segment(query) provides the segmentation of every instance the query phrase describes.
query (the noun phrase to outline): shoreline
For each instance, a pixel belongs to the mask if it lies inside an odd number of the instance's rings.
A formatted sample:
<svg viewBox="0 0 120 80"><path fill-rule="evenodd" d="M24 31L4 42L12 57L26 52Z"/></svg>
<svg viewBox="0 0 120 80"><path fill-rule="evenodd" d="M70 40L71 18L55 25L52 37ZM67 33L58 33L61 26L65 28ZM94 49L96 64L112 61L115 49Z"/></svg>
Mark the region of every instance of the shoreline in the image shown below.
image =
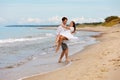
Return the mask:
<svg viewBox="0 0 120 80"><path fill-rule="evenodd" d="M27 76L16 80L23 80L27 78L41 75L49 74L49 73L57 71L68 67L72 64L72 62L79 60L81 59L71 59L71 61L65 65L59 68L52 70L53 71L44 72L32 75L33 76ZM80 53L85 50L89 47L98 43L93 43L95 44L88 45L84 47L84 49L76 53L74 53L74 54L69 56L70 58L74 56L79 53ZM64 63L66 62L61 62Z"/></svg>
<svg viewBox="0 0 120 80"><path fill-rule="evenodd" d="M67 64L59 68L56 68L56 69L45 72L40 73L29 76L22 77L22 78L16 80L23 80L23 79L36 76L41 75L47 74L53 72L63 69L70 66L71 65L73 60L72 59L69 63L63 62L61 63L63 64ZM97 41L98 40L95 40L96 42L88 45L86 46L81 50L71 55L68 56L71 57L79 52L84 51L82 50L86 49L86 47L96 44L97 44ZM93 36L89 36L95 38L96 39L95 36L101 36L102 33L100 33ZM90 30L92 31L85 30L84 31L92 32L96 32L98 31L94 31ZM79 29L78 31L80 31ZM58 62L58 64L59 64L59 63Z"/></svg>
<svg viewBox="0 0 120 80"><path fill-rule="evenodd" d="M55 70L41 73L30 76L28 76L18 79L19 80L23 80L26 79L24 80L28 79L29 80L30 77L40 76L54 72L55 72L68 67L72 64L72 62L79 60L81 59L71 59L71 61L66 65L60 68L55 69ZM83 53L81 52L92 46L93 45L97 44L98 43L93 43L95 44L88 45L84 47L84 49L76 53L73 53L75 54L68 56L71 58L75 56L80 53ZM102 33L98 34L100 35L90 36L92 37L96 39L97 42L98 41L100 40L97 40L97 37L100 37L104 34ZM99 32L101 31L89 30L79 30L79 29L76 31L86 31L95 32ZM50 28L53 30L54 30L54 28ZM43 29L42 27L41 29ZM44 29L45 29L45 28L44 27ZM62 61L62 63L63 63L63 62Z"/></svg>
<svg viewBox="0 0 120 80"><path fill-rule="evenodd" d="M16 80L22 80L26 78L37 76L46 74L60 70L68 67L71 65L73 60L72 59L69 63L63 62L61 64L67 64L59 68L56 68L56 69L45 72L40 73L29 76L22 77L22 78ZM96 41L96 43L93 43L86 46L81 50L76 53L73 54L68 57L71 57L80 52L86 49L86 47L96 44L97 44L97 40ZM95 36L101 36L102 33L100 33L94 36L89 36L95 38L96 39ZM98 32L96 31L91 31L93 30L89 31L90 32ZM83 30L86 31L88 30ZM80 31L79 29L78 31ZM61 63L57 63L59 64Z"/></svg>
<svg viewBox="0 0 120 80"><path fill-rule="evenodd" d="M52 70L53 71L43 72L43 73L36 74L31 76L27 76L19 79L17 80L23 80L30 77L39 76L40 75L48 74L48 73L54 72L66 68L66 67L69 67L72 63L74 60L72 60L67 64L64 66L60 68L57 68L58 69ZM77 53L74 53L73 55L71 55L69 57L71 57L79 53L79 52L82 52L82 51L86 50L87 47L97 44L97 42L93 44L91 44L84 47L85 48L79 51ZM100 31L95 31L95 30L78 30L78 31L90 31L90 32L100 32ZM99 34L100 35L90 36L96 39L96 37L101 37L102 36L102 33ZM55 30L53 28L50 29ZM62 63L64 63L63 61ZM45 28L44 28L45 29ZM97 40L96 40L97 41Z"/></svg>
<svg viewBox="0 0 120 80"><path fill-rule="evenodd" d="M22 80L26 78L37 76L46 74L60 70L70 66L72 63L73 62L70 62L66 64L66 65L59 68L55 69L54 70L41 73L35 74L31 76L27 76L16 80Z"/></svg>
<svg viewBox="0 0 120 80"><path fill-rule="evenodd" d="M37 74L39 75L40 74L48 73L49 70L49 73L53 71L55 71L59 69L61 69L67 66L68 64L64 62L65 58L63 58L63 63L59 64L58 64L57 60L58 62L58 58L60 54L53 54L54 52L55 47L53 46L48 46L48 49L43 48L43 50L47 53L39 53L43 55L38 56L40 55L32 56L28 57L27 62L23 63L25 62L20 62L16 64L12 65L8 65L7 67L3 68L0 69L1 73L0 74L1 78L0 79L6 80L7 79L12 80L16 80L20 78L27 77L27 76L29 77L33 75L33 76ZM68 45L73 45L70 48L69 52L69 56L74 54L84 49L85 46L93 44L97 42L94 37L93 39L91 36L94 35L98 35L99 33L100 32L95 32L87 31L89 32L85 31L81 31L84 33L79 32L81 33L78 33L78 35L83 35L81 34L85 35L85 38L81 38L80 41L81 42L78 42L74 44L75 43L71 43ZM9 72L12 72L10 75ZM74 49L74 50L71 49L75 48ZM24 64L24 65L21 64L25 63ZM49 51L51 52L46 52ZM51 54L46 54L49 53ZM59 51L58 53L60 53ZM7 75L4 75L5 74Z"/></svg>
<svg viewBox="0 0 120 80"><path fill-rule="evenodd" d="M81 51L71 56L70 56L72 63L71 65L66 68L61 69L56 71L45 74L35 76L22 79L20 80L49 80L47 79L52 80L56 79L59 80L111 80L115 79L114 76L111 78L111 74L113 70L114 68L115 70L114 64L111 64L115 61L118 61L118 62L115 63L117 64L118 64L119 60L120 60L119 56L117 60L115 59L117 58L114 59L114 57L115 57L117 57L118 54L120 54L119 51L116 49L107 49L108 45L110 45L109 42L113 42L112 40L108 41L109 39L109 38L114 40L113 38L116 33L117 36L115 36L119 41L118 35L120 31L118 31L119 27L113 27L115 28L111 27L113 28L107 28L109 29L104 28L103 30L103 28L101 29L97 28L96 31L98 31L98 30L104 33L103 35L99 36L94 36L92 37L96 37L97 40L100 41L99 43L95 44L89 45L86 47ZM120 70L119 64L118 67L115 69L118 70L117 74L118 73L120 73L119 70L120 72L119 68ZM118 52L118 53L114 54L112 54L113 50L117 50L114 52ZM119 76L118 75L116 80L120 79L120 78L118 78ZM92 29L90 30L96 30L94 29L90 28ZM117 45L117 44L114 43L114 45ZM113 47L117 48L115 46ZM88 29L90 29L89 27ZM94 49L95 48L97 49Z"/></svg>

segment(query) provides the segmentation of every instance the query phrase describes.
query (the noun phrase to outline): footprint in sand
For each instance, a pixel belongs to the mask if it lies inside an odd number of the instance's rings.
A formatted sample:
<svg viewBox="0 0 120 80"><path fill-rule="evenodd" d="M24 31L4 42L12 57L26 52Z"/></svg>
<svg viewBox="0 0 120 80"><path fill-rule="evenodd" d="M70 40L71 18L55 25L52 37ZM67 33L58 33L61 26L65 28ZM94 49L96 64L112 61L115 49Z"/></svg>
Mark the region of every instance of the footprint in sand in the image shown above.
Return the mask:
<svg viewBox="0 0 120 80"><path fill-rule="evenodd" d="M71 61L79 61L81 59L71 59Z"/></svg>
<svg viewBox="0 0 120 80"><path fill-rule="evenodd" d="M104 56L106 56L111 53L109 51L105 51L101 54Z"/></svg>
<svg viewBox="0 0 120 80"><path fill-rule="evenodd" d="M110 70L107 68L103 67L99 70L102 72L108 72Z"/></svg>
<svg viewBox="0 0 120 80"><path fill-rule="evenodd" d="M116 69L120 68L120 56L114 59L108 61L110 62L114 65L115 69L113 70L118 70Z"/></svg>

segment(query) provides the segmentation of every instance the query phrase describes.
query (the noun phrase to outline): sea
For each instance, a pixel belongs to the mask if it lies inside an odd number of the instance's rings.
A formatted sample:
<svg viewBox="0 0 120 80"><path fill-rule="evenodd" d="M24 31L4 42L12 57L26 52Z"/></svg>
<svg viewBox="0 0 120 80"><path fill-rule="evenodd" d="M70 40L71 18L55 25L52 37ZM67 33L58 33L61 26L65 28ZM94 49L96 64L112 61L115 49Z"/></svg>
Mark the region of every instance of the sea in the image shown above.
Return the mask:
<svg viewBox="0 0 120 80"><path fill-rule="evenodd" d="M23 27L10 27L0 26L0 80L17 80L28 76L32 76L38 74L43 74L52 71L56 70L54 69L59 69L67 65L68 64L64 63L64 59L63 58L63 63L58 63L58 61L61 51L62 51L60 47L60 51L57 53L55 53L55 45L56 29L57 27L53 29L41 27L27 27L21 26ZM68 42L69 52L69 56L73 55L78 52L82 51L86 46L97 43L96 39L90 36L99 35L100 33L101 32L83 31L78 31L73 35L76 36L80 39L78 41L72 42Z"/></svg>

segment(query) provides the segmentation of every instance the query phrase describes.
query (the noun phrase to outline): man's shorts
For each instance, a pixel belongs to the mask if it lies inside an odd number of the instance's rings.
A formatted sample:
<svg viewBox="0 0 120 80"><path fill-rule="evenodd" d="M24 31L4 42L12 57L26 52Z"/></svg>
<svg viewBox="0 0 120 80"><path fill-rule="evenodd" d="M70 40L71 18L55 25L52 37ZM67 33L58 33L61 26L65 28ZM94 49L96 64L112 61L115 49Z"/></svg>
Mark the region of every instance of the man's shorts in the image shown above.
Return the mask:
<svg viewBox="0 0 120 80"><path fill-rule="evenodd" d="M68 48L67 44L62 42L61 46L63 51L67 49Z"/></svg>

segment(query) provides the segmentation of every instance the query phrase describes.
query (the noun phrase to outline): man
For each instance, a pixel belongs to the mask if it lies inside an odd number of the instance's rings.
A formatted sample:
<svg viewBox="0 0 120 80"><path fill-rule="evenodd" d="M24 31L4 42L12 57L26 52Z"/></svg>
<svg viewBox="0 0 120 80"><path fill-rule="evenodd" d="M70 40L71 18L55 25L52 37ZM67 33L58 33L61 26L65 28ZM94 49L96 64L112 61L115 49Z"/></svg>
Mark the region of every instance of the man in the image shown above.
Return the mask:
<svg viewBox="0 0 120 80"><path fill-rule="evenodd" d="M66 62L70 61L68 59L68 47L66 43L65 42L64 40L61 45L62 49L62 52L59 59L58 63L61 63L63 57L65 54L66 60ZM60 26L57 28L57 37L58 37L60 33L66 30L64 27ZM62 25L66 25L66 24L68 20L66 17L63 17L62 20Z"/></svg>

